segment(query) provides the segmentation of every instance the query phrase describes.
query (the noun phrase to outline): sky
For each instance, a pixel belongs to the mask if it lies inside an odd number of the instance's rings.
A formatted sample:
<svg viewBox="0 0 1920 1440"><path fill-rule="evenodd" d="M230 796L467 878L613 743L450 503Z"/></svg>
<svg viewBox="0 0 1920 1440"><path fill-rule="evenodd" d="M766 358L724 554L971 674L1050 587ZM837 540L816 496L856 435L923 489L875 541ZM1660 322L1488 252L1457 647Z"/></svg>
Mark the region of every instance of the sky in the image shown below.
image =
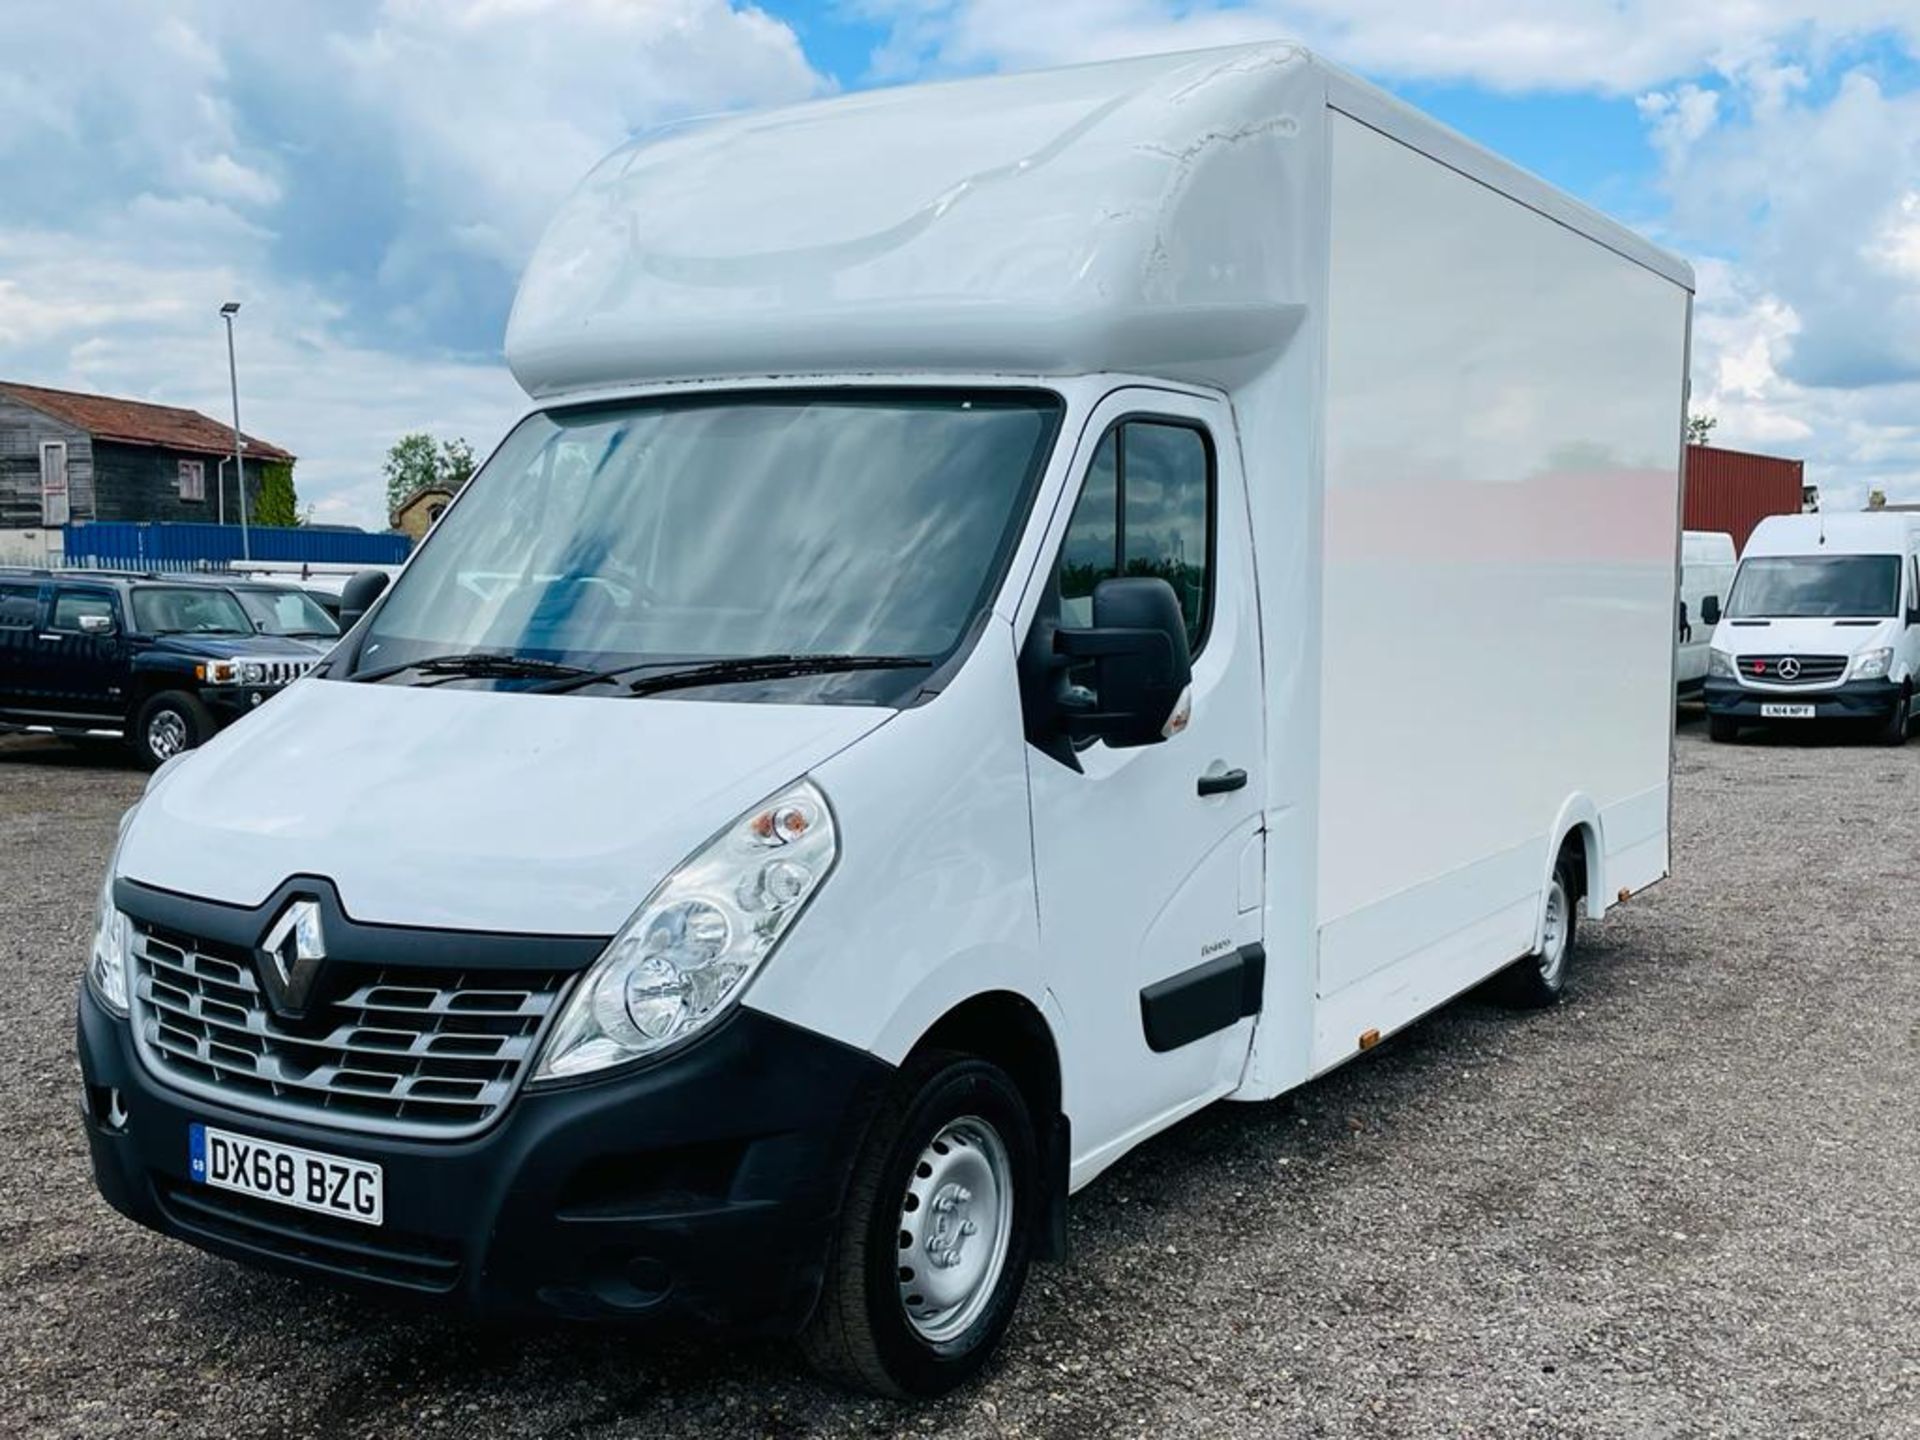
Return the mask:
<svg viewBox="0 0 1920 1440"><path fill-rule="evenodd" d="M527 406L501 361L501 338L520 269L554 208L593 163L632 134L664 121L909 81L1279 37L1298 38L1694 261L1698 274L1693 409L1717 417L1716 443L1804 457L1830 509L1859 508L1872 487L1920 503L1920 0L815 0L76 0L3 0L0 30L0 377L229 412L221 301L242 302L237 328L243 428L297 452L300 495L319 521L383 526L382 455L407 430L469 438L484 454Z"/></svg>

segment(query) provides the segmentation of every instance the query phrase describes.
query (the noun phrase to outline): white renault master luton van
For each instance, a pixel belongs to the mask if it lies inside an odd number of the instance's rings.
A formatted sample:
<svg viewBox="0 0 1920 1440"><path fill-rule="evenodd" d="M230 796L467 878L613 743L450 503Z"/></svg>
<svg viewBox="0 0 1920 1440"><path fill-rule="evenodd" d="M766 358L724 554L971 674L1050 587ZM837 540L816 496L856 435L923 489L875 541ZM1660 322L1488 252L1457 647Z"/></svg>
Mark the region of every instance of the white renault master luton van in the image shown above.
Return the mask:
<svg viewBox="0 0 1920 1440"><path fill-rule="evenodd" d="M1756 527L1740 563L1724 615L1715 629L1706 693L1711 739L1731 742L1744 725L1842 718L1869 721L1884 744L1904 745L1912 725L1916 681L1920 681L1920 517L1901 513L1771 516Z"/></svg>
<svg viewBox="0 0 1920 1440"><path fill-rule="evenodd" d="M1666 874L1680 461L1691 276L1685 265L1350 77L1291 47L1263 46L873 93L699 125L617 151L565 206L532 259L508 329L508 358L534 403L388 588L355 581L343 610L359 619L322 672L156 779L125 823L105 880L79 1024L88 1131L98 1185L119 1210L165 1233L246 1261L504 1312L784 1328L829 1372L888 1393L936 1393L972 1374L1007 1326L1031 1260L1062 1253L1066 1198L1153 1134L1222 1097L1256 1101L1302 1085L1489 976L1534 1005L1561 995L1577 925Z"/></svg>
<svg viewBox="0 0 1920 1440"><path fill-rule="evenodd" d="M1683 531L1682 538L1676 665L1677 698L1698 697L1703 692L1708 670L1711 639L1735 573L1736 553L1732 535L1723 532Z"/></svg>

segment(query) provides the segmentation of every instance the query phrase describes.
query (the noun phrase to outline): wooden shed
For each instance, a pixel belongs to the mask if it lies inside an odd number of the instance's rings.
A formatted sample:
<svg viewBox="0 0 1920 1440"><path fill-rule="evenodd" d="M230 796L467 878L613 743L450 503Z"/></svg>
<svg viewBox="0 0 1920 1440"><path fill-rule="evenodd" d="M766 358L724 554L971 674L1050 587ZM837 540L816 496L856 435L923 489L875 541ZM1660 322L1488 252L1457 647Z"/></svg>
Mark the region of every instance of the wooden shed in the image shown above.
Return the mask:
<svg viewBox="0 0 1920 1440"><path fill-rule="evenodd" d="M232 473L232 427L190 409L0 381L0 529L53 528L84 521L238 521L238 490ZM285 449L243 433L248 504L256 505L266 465L295 461Z"/></svg>

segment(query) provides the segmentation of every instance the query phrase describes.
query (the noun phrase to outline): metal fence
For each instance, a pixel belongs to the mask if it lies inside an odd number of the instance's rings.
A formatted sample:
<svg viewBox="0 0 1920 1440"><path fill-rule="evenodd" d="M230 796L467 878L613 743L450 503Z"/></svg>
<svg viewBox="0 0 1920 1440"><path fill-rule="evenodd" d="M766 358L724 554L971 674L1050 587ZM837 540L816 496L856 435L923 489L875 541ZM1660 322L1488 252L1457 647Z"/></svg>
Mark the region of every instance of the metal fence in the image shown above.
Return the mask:
<svg viewBox="0 0 1920 1440"><path fill-rule="evenodd" d="M194 523L96 522L69 526L65 532L65 564L82 568L174 572L226 568L243 557L241 534L238 526ZM337 564L398 565L406 559L413 541L405 535L293 527L248 527L248 559L286 564L319 563Z"/></svg>

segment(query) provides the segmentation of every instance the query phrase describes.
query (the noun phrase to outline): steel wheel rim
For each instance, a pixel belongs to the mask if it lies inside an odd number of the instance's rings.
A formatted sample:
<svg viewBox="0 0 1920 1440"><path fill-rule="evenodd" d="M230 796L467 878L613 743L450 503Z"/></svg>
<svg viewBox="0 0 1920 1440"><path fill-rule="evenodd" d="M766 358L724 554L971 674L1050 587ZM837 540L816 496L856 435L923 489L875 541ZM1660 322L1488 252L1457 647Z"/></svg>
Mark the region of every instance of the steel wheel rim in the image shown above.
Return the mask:
<svg viewBox="0 0 1920 1440"><path fill-rule="evenodd" d="M1014 1200L1009 1153L995 1127L977 1116L964 1116L948 1122L929 1142L916 1161L902 1196L896 1265L900 1299L909 1325L925 1342L940 1344L964 1333L989 1306L1004 1270L1013 1232Z"/></svg>
<svg viewBox="0 0 1920 1440"><path fill-rule="evenodd" d="M1569 927L1569 908L1564 887L1557 878L1549 888L1542 931L1539 965L1541 978L1550 988L1558 985L1565 966Z"/></svg>
<svg viewBox="0 0 1920 1440"><path fill-rule="evenodd" d="M152 717L147 726L146 737L149 748L160 759L168 759L187 748L188 733L185 720L179 713L170 709L163 709Z"/></svg>

